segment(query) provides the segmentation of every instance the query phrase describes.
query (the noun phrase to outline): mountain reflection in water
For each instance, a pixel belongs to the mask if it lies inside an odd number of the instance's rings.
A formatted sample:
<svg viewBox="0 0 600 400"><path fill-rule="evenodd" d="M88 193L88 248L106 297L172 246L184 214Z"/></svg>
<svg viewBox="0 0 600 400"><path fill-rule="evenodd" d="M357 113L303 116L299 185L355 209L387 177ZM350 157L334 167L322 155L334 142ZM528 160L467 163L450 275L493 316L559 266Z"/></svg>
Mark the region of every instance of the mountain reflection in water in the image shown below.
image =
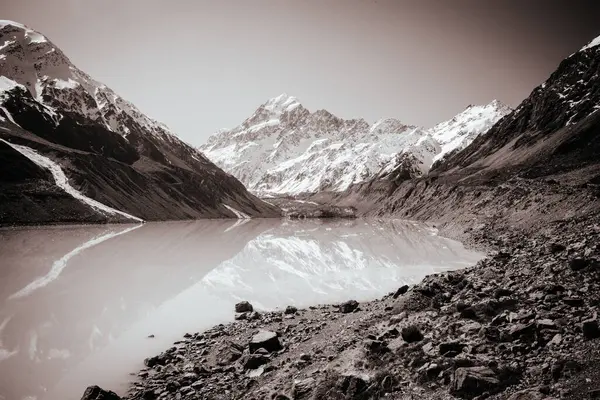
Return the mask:
<svg viewBox="0 0 600 400"><path fill-rule="evenodd" d="M248 300L261 309L335 302L349 299L368 300L385 294L406 283L414 283L431 273L473 265L482 255L464 249L460 243L437 236L434 231L416 223L404 221L317 221L251 220L244 223L226 220L204 220L189 222L151 223L140 225L50 227L0 230L0 399L79 399L86 385L97 384L123 392L131 373L140 368L143 358L162 351L188 331L199 331L215 324L232 320L234 304L241 299Z"/></svg>

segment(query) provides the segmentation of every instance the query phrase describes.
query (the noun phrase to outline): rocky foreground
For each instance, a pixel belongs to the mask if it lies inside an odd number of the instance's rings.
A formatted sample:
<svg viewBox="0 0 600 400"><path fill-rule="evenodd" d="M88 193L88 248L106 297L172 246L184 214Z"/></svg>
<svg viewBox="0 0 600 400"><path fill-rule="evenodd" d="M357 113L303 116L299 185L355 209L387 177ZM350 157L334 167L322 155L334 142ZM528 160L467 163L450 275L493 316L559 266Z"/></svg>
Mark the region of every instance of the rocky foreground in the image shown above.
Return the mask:
<svg viewBox="0 0 600 400"><path fill-rule="evenodd" d="M379 399L507 399L515 400L600 398L600 329L598 315L600 298L600 218L555 223L545 231L532 234L505 232L484 225L471 233L472 245L494 247L489 257L470 269L429 276L417 285L403 287L379 300L360 304L352 300L339 305L327 305L298 310L291 306L280 312L260 312L244 301L236 306L236 322L217 326L203 333L188 333L169 350L148 359L125 399ZM114 393L91 386L83 399L119 399Z"/></svg>

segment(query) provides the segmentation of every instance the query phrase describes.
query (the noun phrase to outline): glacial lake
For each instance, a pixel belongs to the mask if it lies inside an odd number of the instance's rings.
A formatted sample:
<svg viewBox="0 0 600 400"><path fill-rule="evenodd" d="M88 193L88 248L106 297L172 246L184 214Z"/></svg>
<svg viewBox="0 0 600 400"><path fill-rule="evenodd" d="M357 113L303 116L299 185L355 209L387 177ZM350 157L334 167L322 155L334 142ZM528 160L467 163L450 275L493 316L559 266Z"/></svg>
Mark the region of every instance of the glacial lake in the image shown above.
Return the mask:
<svg viewBox="0 0 600 400"><path fill-rule="evenodd" d="M197 332L219 323L233 322L235 302L248 299L258 310L284 309L287 305L306 306L355 299L359 301L371 300L395 290L401 285L416 283L428 274L474 265L484 254L466 250L461 243L438 236L434 229L409 221L321 220L257 220L212 220L124 225L60 226L0 230L0 400L79 400L88 385L96 384L123 394L143 364L143 359L167 349L186 332Z"/></svg>

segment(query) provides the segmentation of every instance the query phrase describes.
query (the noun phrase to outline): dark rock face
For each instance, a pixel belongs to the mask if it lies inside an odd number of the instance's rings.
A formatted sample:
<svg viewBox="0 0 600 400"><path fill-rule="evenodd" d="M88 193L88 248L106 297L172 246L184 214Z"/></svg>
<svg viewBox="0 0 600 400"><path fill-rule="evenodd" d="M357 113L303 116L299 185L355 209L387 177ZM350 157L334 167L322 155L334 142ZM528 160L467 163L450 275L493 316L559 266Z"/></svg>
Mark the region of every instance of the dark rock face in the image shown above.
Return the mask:
<svg viewBox="0 0 600 400"><path fill-rule="evenodd" d="M252 340L250 341L249 346L250 353L253 353L260 349L264 349L268 352L275 352L280 350L283 348L279 340L278 336L276 332L261 330L260 332L253 336Z"/></svg>
<svg viewBox="0 0 600 400"><path fill-rule="evenodd" d="M85 391L81 399L82 400L121 400L121 398L112 391L107 391L97 386L89 386Z"/></svg>

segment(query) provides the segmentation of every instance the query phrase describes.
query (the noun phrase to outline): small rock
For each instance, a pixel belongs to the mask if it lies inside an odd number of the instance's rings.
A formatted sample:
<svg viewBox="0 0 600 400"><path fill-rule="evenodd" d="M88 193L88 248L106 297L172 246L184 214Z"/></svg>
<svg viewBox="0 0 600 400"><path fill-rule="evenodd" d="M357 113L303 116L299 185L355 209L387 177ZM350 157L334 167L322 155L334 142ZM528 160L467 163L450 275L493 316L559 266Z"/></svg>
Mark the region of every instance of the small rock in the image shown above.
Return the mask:
<svg viewBox="0 0 600 400"><path fill-rule="evenodd" d="M81 399L82 400L121 400L121 398L115 393L111 391L107 391L95 385L87 387Z"/></svg>
<svg viewBox="0 0 600 400"><path fill-rule="evenodd" d="M252 312L253 310L253 306L247 301L243 301L238 303L235 305L235 311L238 313L248 312Z"/></svg>
<svg viewBox="0 0 600 400"><path fill-rule="evenodd" d="M410 325L408 326L403 328L401 332L402 337L406 342L410 343L419 341L423 339L423 335L420 330L416 325Z"/></svg>
<svg viewBox="0 0 600 400"><path fill-rule="evenodd" d="M499 299L502 297L508 296L512 295L512 291L508 289L502 288L498 288L500 289L496 289L494 293L494 297L497 299Z"/></svg>
<svg viewBox="0 0 600 400"><path fill-rule="evenodd" d="M350 313L357 309L359 305L358 301L353 300L349 300L349 301L342 303L339 307L339 311L342 313Z"/></svg>
<svg viewBox="0 0 600 400"><path fill-rule="evenodd" d="M258 354L253 354L248 357L244 363L244 369L255 369L265 364L267 364L270 360L270 358L264 355Z"/></svg>
<svg viewBox="0 0 600 400"><path fill-rule="evenodd" d="M408 291L409 287L408 285L405 285L401 287L393 294L393 298L396 299L401 295L405 294Z"/></svg>
<svg viewBox="0 0 600 400"><path fill-rule="evenodd" d="M586 259L582 258L573 258L575 259L571 259L569 263L569 267L574 271L579 271L583 269L584 269L590 265L590 261Z"/></svg>
<svg viewBox="0 0 600 400"><path fill-rule="evenodd" d="M252 311L247 314L247 319L252 321L253 320L257 320L261 318L261 314L260 313L256 311Z"/></svg>
<svg viewBox="0 0 600 400"><path fill-rule="evenodd" d="M386 342L378 340L368 340L365 345L365 346L367 350L370 354L379 355L387 352L390 350Z"/></svg>
<svg viewBox="0 0 600 400"><path fill-rule="evenodd" d="M567 297L563 299L563 302L568 305L574 307L581 307L584 305L584 301L582 298L576 297Z"/></svg>
<svg viewBox="0 0 600 400"><path fill-rule="evenodd" d="M535 332L536 325L533 323L526 324L518 323L517 324L513 324L510 328L509 333L513 339L516 339L522 336L528 336L534 334Z"/></svg>
<svg viewBox="0 0 600 400"><path fill-rule="evenodd" d="M259 366L258 368L254 369L250 369L250 370L247 375L250 378L256 378L262 375L265 371L265 370L264 366Z"/></svg>
<svg viewBox="0 0 600 400"><path fill-rule="evenodd" d="M546 397L538 390L533 390L527 389L529 390L525 390L517 392L512 395L507 399L509 400L542 400Z"/></svg>
<svg viewBox="0 0 600 400"><path fill-rule="evenodd" d="M479 366L479 367L466 367L457 368L454 374L451 392L455 394L471 397L477 396L485 392L492 391L497 388L500 382L496 374L488 367Z"/></svg>
<svg viewBox="0 0 600 400"><path fill-rule="evenodd" d="M244 312L242 313L237 313L234 318L236 320L246 320L249 318L247 318L249 313L248 312Z"/></svg>
<svg viewBox="0 0 600 400"><path fill-rule="evenodd" d="M294 399L303 399L308 398L313 389L315 385L315 378L307 378L300 380L295 380L292 387L292 395Z"/></svg>
<svg viewBox="0 0 600 400"><path fill-rule="evenodd" d="M284 314L296 314L298 310L297 309L295 306L287 306L284 312Z"/></svg>
<svg viewBox="0 0 600 400"><path fill-rule="evenodd" d="M552 243L549 245L549 249L551 253L558 253L563 251L567 248L563 245L558 243Z"/></svg>
<svg viewBox="0 0 600 400"><path fill-rule="evenodd" d="M582 322L582 330L585 338L590 339L600 338L600 328L598 322L598 320L594 319L590 319Z"/></svg>
<svg viewBox="0 0 600 400"><path fill-rule="evenodd" d="M600 389L591 389L588 391L588 395L590 399L600 399Z"/></svg>
<svg viewBox="0 0 600 400"><path fill-rule="evenodd" d="M262 348L269 352L273 352L281 350L283 348L279 340L277 333L270 331L265 330L261 330L255 335L254 335L249 344L250 353L253 353L259 349Z"/></svg>
<svg viewBox="0 0 600 400"><path fill-rule="evenodd" d="M448 342L444 343L439 344L439 350L441 355L448 357L454 357L459 354L462 353L463 350L466 345L458 342Z"/></svg>
<svg viewBox="0 0 600 400"><path fill-rule="evenodd" d="M476 312L473 307L467 306L459 310L460 314L461 317L467 319L477 319L478 317ZM457 304L457 308L458 310L458 306Z"/></svg>

